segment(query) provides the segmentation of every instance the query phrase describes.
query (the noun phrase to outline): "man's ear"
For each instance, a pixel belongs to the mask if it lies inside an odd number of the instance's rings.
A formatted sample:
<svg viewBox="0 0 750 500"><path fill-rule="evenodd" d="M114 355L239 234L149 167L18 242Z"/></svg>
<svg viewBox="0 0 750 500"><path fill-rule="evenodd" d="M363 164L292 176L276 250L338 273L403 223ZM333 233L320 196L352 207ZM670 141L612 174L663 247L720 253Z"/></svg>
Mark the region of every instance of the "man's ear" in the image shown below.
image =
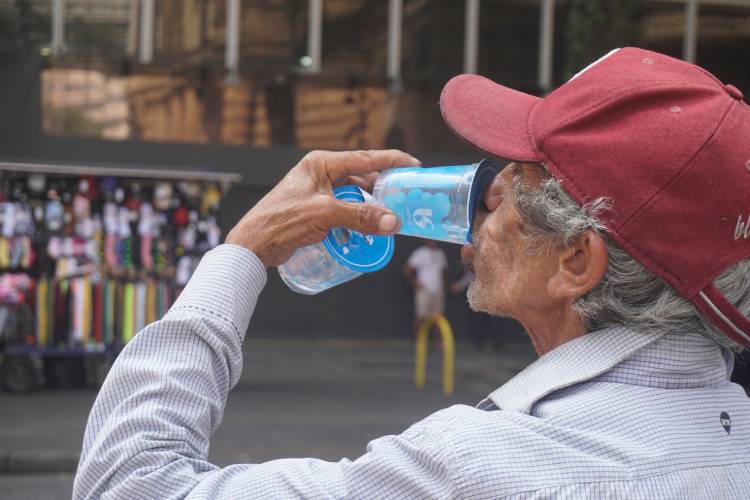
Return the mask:
<svg viewBox="0 0 750 500"><path fill-rule="evenodd" d="M593 230L589 230L568 247L561 251L558 257L558 264L555 272L548 282L547 289L550 296L565 300L569 303L573 303L580 297L592 290L601 280L606 272L608 261L607 245L602 236Z"/></svg>

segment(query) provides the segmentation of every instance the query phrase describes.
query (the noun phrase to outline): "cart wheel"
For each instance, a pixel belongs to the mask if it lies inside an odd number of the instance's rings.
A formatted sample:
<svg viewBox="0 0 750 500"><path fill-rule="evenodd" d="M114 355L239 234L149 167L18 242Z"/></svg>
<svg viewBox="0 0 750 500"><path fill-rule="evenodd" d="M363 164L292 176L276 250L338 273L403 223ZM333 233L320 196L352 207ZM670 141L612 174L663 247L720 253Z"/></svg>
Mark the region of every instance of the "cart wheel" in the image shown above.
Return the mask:
<svg viewBox="0 0 750 500"><path fill-rule="evenodd" d="M22 356L13 356L4 358L0 367L0 382L4 390L15 393L21 393L33 391L39 387L40 378L38 368L30 357Z"/></svg>

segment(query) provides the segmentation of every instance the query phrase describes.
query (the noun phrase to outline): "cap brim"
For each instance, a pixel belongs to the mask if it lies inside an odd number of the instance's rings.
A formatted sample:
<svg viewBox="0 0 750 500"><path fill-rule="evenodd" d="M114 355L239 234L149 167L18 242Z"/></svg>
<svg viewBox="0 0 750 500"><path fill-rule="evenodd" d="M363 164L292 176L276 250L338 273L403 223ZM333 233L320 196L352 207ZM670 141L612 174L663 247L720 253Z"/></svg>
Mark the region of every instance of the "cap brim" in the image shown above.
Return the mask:
<svg viewBox="0 0 750 500"><path fill-rule="evenodd" d="M454 77L443 88L440 100L440 109L446 123L455 133L478 148L496 156L517 161L539 161L538 156L529 134L529 116L534 106L542 99L500 85L484 77L466 74Z"/></svg>

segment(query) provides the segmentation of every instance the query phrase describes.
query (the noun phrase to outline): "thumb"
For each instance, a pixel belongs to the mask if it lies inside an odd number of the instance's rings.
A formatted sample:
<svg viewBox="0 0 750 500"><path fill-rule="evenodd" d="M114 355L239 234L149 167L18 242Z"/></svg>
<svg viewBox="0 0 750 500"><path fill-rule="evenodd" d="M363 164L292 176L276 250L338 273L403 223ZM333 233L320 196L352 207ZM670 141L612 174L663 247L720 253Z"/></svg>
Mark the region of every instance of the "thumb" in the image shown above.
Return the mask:
<svg viewBox="0 0 750 500"><path fill-rule="evenodd" d="M400 222L393 212L383 207L368 203L357 203L347 202L340 200L333 200L335 203L331 222L333 227L345 227L366 234L391 234L396 233L400 226Z"/></svg>

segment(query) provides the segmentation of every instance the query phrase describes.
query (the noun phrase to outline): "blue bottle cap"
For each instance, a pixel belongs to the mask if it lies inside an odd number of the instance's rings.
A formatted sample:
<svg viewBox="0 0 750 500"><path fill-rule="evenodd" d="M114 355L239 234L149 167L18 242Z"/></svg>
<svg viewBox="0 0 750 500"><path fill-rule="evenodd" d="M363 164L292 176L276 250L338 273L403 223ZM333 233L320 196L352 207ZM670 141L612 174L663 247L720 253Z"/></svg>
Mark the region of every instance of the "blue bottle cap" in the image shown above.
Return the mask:
<svg viewBox="0 0 750 500"><path fill-rule="evenodd" d="M338 263L352 270L365 273L380 270L389 263L394 253L395 241L394 236L364 235L358 232L343 228L335 228L330 230L324 239L323 243L328 252ZM358 186L343 186L333 190L334 195L337 199L349 202L364 203L365 199L364 194Z"/></svg>

